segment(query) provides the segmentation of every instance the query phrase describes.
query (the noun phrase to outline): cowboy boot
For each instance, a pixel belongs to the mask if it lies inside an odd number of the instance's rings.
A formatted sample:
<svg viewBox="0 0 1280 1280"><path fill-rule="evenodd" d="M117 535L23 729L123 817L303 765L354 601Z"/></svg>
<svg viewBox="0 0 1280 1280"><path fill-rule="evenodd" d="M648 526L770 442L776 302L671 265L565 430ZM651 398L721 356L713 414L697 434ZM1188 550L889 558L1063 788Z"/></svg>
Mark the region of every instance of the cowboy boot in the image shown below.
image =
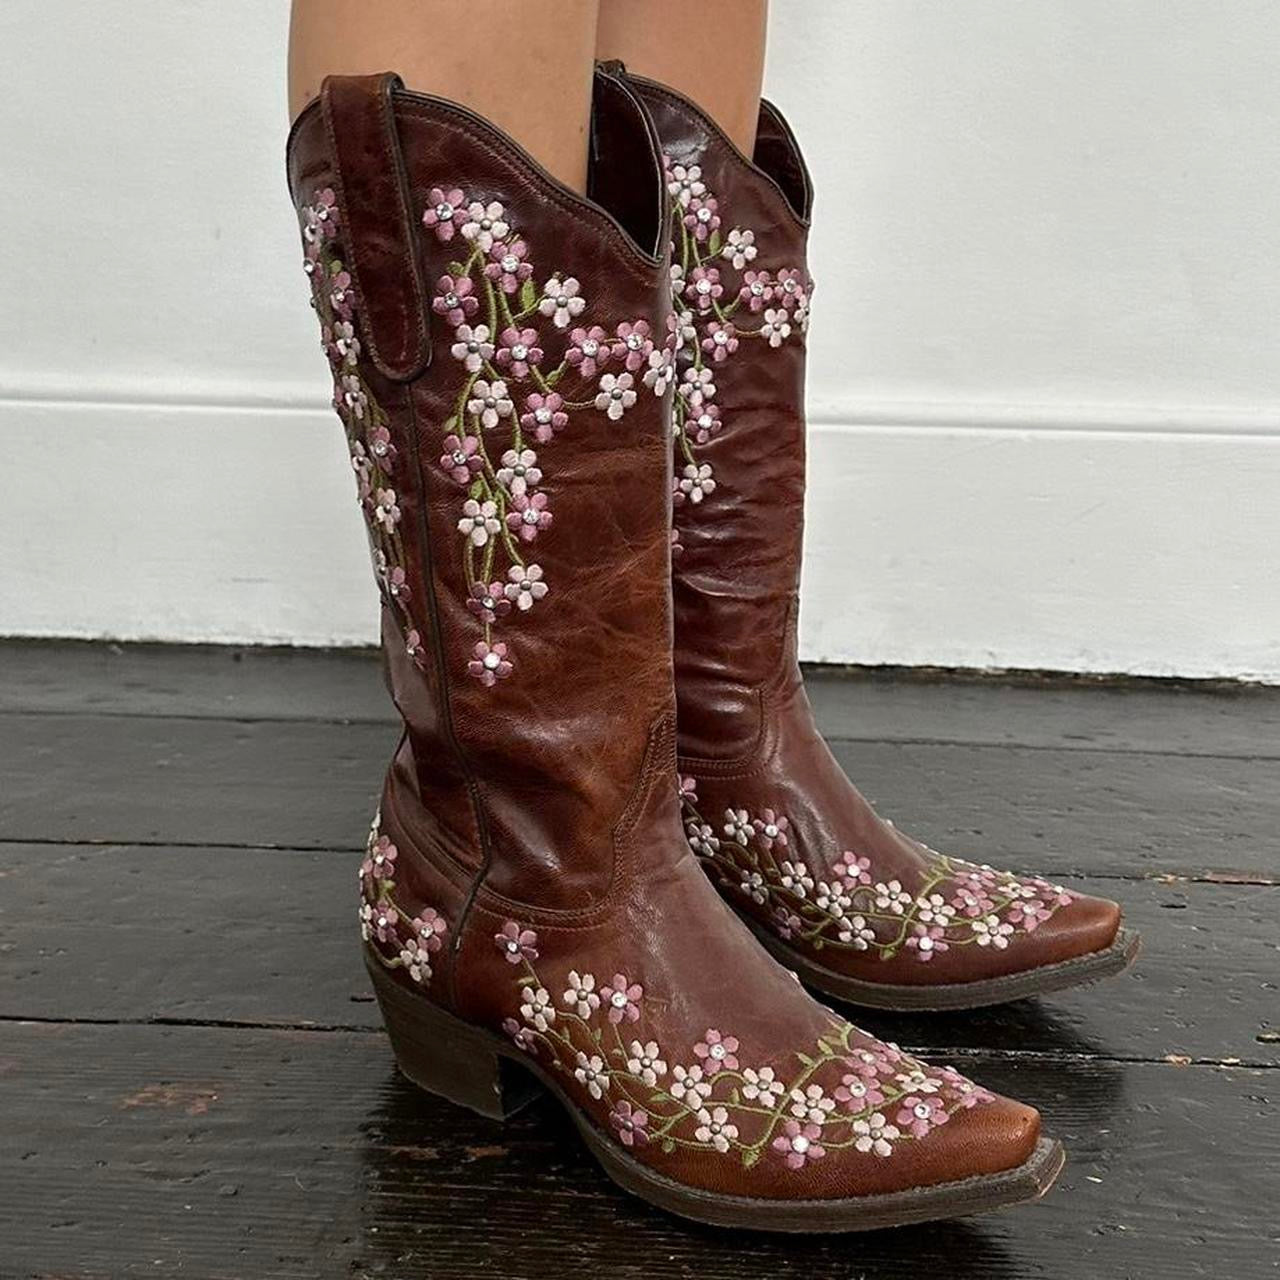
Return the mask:
<svg viewBox="0 0 1280 1280"><path fill-rule="evenodd" d="M1116 973L1133 961L1138 935L1123 929L1118 905L934 851L883 821L850 783L815 727L797 661L796 630L805 474L804 347L812 285L805 264L811 197L807 169L786 122L771 104L762 102L754 161L746 159L695 104L653 81L627 77L654 117L664 152L673 221L673 300L677 317L679 382L675 408L675 656L682 803L689 841L728 899L774 954L820 992L858 1004L899 1010L962 1009L1048 992Z"/></svg>
<svg viewBox="0 0 1280 1280"><path fill-rule="evenodd" d="M288 169L311 281L380 587L385 677L404 722L359 875L364 954L400 1069L412 1082L490 1117L505 1117L542 1085L562 1103L608 1175L643 1199L698 1220L783 1230L848 1230L984 1210L1043 1193L1063 1161L1059 1144L1039 1136L1038 1113L866 1036L815 1002L756 943L711 887L684 840L676 786L670 590L671 378L666 248L670 234L656 136L641 103L618 77L597 75L589 200L557 184L510 139L466 108L403 89L395 77L331 78L291 131Z"/></svg>

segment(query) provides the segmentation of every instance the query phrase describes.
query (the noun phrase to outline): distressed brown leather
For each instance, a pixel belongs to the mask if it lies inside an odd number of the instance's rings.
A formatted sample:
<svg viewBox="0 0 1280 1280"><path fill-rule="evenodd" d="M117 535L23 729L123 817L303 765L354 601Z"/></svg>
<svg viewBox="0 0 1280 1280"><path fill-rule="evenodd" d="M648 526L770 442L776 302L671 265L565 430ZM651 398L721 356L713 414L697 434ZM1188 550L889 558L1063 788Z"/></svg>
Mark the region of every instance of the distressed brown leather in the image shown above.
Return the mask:
<svg viewBox="0 0 1280 1280"><path fill-rule="evenodd" d="M387 685L405 721L361 872L361 927L371 955L407 990L535 1055L589 1120L651 1166L687 1184L750 1196L833 1199L941 1182L1020 1165L1037 1142L1037 1114L871 1040L815 1002L767 956L710 885L684 839L676 783L670 587L671 393L659 394L668 327L667 226L656 137L638 98L616 75L597 75L591 189L604 205L578 197L551 179L509 139L471 112L380 78L333 79L291 132L288 168L320 320L380 582ZM544 492L555 519L515 549L542 566L545 595L517 581L511 608L471 595L462 504L501 487L503 514L513 514L518 476L497 477L512 425L504 409L490 427L470 377L508 370L516 416L539 384L494 353L469 372L457 325L484 323L517 259L500 251L519 242L534 271L507 298L536 332L544 379L560 366L574 329L599 325L616 346L601 369L566 363L553 390L575 408L547 440L531 440L540 480L523 474L524 494ZM500 244L468 318L455 285L481 235L479 216L456 224L453 190L479 203ZM377 289L407 250L430 295L416 316L403 312L414 286L394 277L384 342L377 301L352 289ZM491 468L473 468L455 413L473 398ZM620 376L633 355L635 401L613 418L604 378ZM572 276L586 305L562 328L556 322ZM810 1142L791 1106L821 1111L821 1144ZM430 363L408 356L415 331L429 333ZM870 1074L881 1111L868 1110L859 1072ZM659 347L627 346L642 321ZM750 1104L748 1068L771 1101ZM794 1137L826 1149L819 1159L786 1144ZM919 1137L897 1113L919 1107ZM342 206L340 190L361 193L358 210ZM538 300L555 272L549 316ZM797 1102L782 1085L819 1091ZM343 268L354 254L359 284Z"/></svg>
<svg viewBox="0 0 1280 1280"><path fill-rule="evenodd" d="M686 777L685 822L693 845L736 909L828 969L863 980L910 985L956 983L1002 976L1105 949L1116 937L1121 912L1113 902L1071 894L1038 878L1019 879L936 854L880 818L842 772L814 725L797 660L796 630L805 481L804 336L811 283L805 266L812 189L802 156L782 116L763 102L754 160L746 159L696 105L662 85L632 76L657 125L677 206L696 166L701 201L716 199L720 252L698 254L721 271L719 309L701 314L687 289L682 304L692 310L694 335L679 361L687 369L710 321L724 313L739 324L739 348L722 362L700 361L713 371L718 418L709 437L698 443L688 428L677 436L677 468L692 451L698 465L711 468L715 489L675 509L679 551L674 563L675 657L681 774ZM777 295L759 313L732 304L749 269L777 281L793 271L803 302ZM791 332L775 347L755 333L769 307L783 307ZM746 228L754 233L755 256L739 270L725 256L730 237Z"/></svg>

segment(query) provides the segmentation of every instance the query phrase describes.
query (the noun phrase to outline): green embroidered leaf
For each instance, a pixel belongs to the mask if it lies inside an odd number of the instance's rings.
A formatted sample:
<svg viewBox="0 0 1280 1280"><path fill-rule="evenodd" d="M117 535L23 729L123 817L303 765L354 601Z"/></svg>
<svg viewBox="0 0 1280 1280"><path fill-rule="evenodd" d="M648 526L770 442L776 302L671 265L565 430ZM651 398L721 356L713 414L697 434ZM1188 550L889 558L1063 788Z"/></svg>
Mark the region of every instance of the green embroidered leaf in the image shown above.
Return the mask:
<svg viewBox="0 0 1280 1280"><path fill-rule="evenodd" d="M758 1161L760 1153L758 1149L743 1152L743 1166L748 1168Z"/></svg>
<svg viewBox="0 0 1280 1280"><path fill-rule="evenodd" d="M666 1154L671 1154L675 1149L675 1143L670 1139L665 1139L662 1144L661 1150Z"/></svg>
<svg viewBox="0 0 1280 1280"><path fill-rule="evenodd" d="M828 1043L822 1039L818 1039L816 1043L818 1048L821 1050L824 1055L831 1055L831 1049Z"/></svg>
<svg viewBox="0 0 1280 1280"><path fill-rule="evenodd" d="M446 434L451 434L456 432L458 419L456 415L451 415L444 423L441 430Z"/></svg>
<svg viewBox="0 0 1280 1280"><path fill-rule="evenodd" d="M740 1099L739 1089L735 1086L730 1091L729 1096L729 1100L732 1105L739 1105Z"/></svg>
<svg viewBox="0 0 1280 1280"><path fill-rule="evenodd" d="M462 275L465 269L465 263L454 261L448 264L448 270L452 275L457 276Z"/></svg>
<svg viewBox="0 0 1280 1280"><path fill-rule="evenodd" d="M709 254L713 256L719 253L722 246L722 239L719 230L716 230L711 233L708 244Z"/></svg>
<svg viewBox="0 0 1280 1280"><path fill-rule="evenodd" d="M798 1052L797 1056L802 1063L807 1067L812 1067L814 1064L814 1059L802 1052Z"/></svg>
<svg viewBox="0 0 1280 1280"><path fill-rule="evenodd" d="M472 499L481 500L485 490L485 481L481 478L474 481L469 490L469 495Z"/></svg>
<svg viewBox="0 0 1280 1280"><path fill-rule="evenodd" d="M520 296L520 304L522 310L529 310L534 306L537 300L537 291L531 279L526 279L521 289Z"/></svg>
<svg viewBox="0 0 1280 1280"><path fill-rule="evenodd" d="M546 387L553 388L559 382L562 376L562 370L555 370L545 378Z"/></svg>

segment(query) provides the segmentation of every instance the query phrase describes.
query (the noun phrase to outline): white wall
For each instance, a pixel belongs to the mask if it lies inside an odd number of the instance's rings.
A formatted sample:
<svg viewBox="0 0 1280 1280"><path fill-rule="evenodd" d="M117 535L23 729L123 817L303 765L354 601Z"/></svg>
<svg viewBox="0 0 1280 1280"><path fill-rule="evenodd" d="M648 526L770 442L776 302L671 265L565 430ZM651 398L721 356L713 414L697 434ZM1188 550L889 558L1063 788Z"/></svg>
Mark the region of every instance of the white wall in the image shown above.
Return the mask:
<svg viewBox="0 0 1280 1280"><path fill-rule="evenodd" d="M1280 679L1280 77L1280 5L1248 0L775 0L769 86L807 144L819 191L813 265L819 283L812 335L813 472L802 639L809 658ZM284 0L8 0L0 9L5 262L0 292L0 633L345 644L374 638L373 595L338 427L330 416L282 173Z"/></svg>

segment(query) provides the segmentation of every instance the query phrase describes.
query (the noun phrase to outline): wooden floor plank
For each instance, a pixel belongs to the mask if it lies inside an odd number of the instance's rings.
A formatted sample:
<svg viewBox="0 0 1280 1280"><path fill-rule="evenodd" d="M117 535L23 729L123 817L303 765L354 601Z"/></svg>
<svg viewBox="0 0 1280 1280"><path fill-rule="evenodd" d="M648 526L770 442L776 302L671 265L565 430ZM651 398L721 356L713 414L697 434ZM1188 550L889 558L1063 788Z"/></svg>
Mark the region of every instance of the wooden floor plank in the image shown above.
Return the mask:
<svg viewBox="0 0 1280 1280"><path fill-rule="evenodd" d="M0 1016L12 1018L221 1021L376 1028L378 1020L358 953L353 855L296 851L10 846L0 847ZM1264 1038L1280 1021L1280 887L1074 881L1076 888L1121 892L1130 921L1148 940L1136 971L1101 985L997 1009L946 1015L878 1015L850 1010L853 1020L925 1053L999 1050L1157 1059L1172 1055L1280 1064L1280 1043Z"/></svg>
<svg viewBox="0 0 1280 1280"><path fill-rule="evenodd" d="M1210 1277L1257 1280L1273 1274L1280 1227L1262 1207L1280 1201L1280 1114L1273 1071L1094 1063L977 1063L988 1082L1043 1108L1046 1128L1066 1141L1071 1155L1060 1184L1044 1202L986 1218L849 1238L778 1238L694 1227L637 1203L607 1183L554 1103L540 1102L503 1127L420 1093L395 1075L382 1037L362 1034L43 1025L7 1028L0 1061L0 1226L5 1276L276 1278L325 1276L527 1280L579 1275L625 1280L735 1276L980 1280L1035 1276L1053 1280Z"/></svg>
<svg viewBox="0 0 1280 1280"><path fill-rule="evenodd" d="M396 735L391 725L17 714L4 717L0 745L0 839L353 848L360 845ZM943 849L1018 869L1061 875L1197 874L1210 870L1275 877L1280 866L1280 767L1273 761L894 743L838 743L835 752L850 775L899 825Z"/></svg>

